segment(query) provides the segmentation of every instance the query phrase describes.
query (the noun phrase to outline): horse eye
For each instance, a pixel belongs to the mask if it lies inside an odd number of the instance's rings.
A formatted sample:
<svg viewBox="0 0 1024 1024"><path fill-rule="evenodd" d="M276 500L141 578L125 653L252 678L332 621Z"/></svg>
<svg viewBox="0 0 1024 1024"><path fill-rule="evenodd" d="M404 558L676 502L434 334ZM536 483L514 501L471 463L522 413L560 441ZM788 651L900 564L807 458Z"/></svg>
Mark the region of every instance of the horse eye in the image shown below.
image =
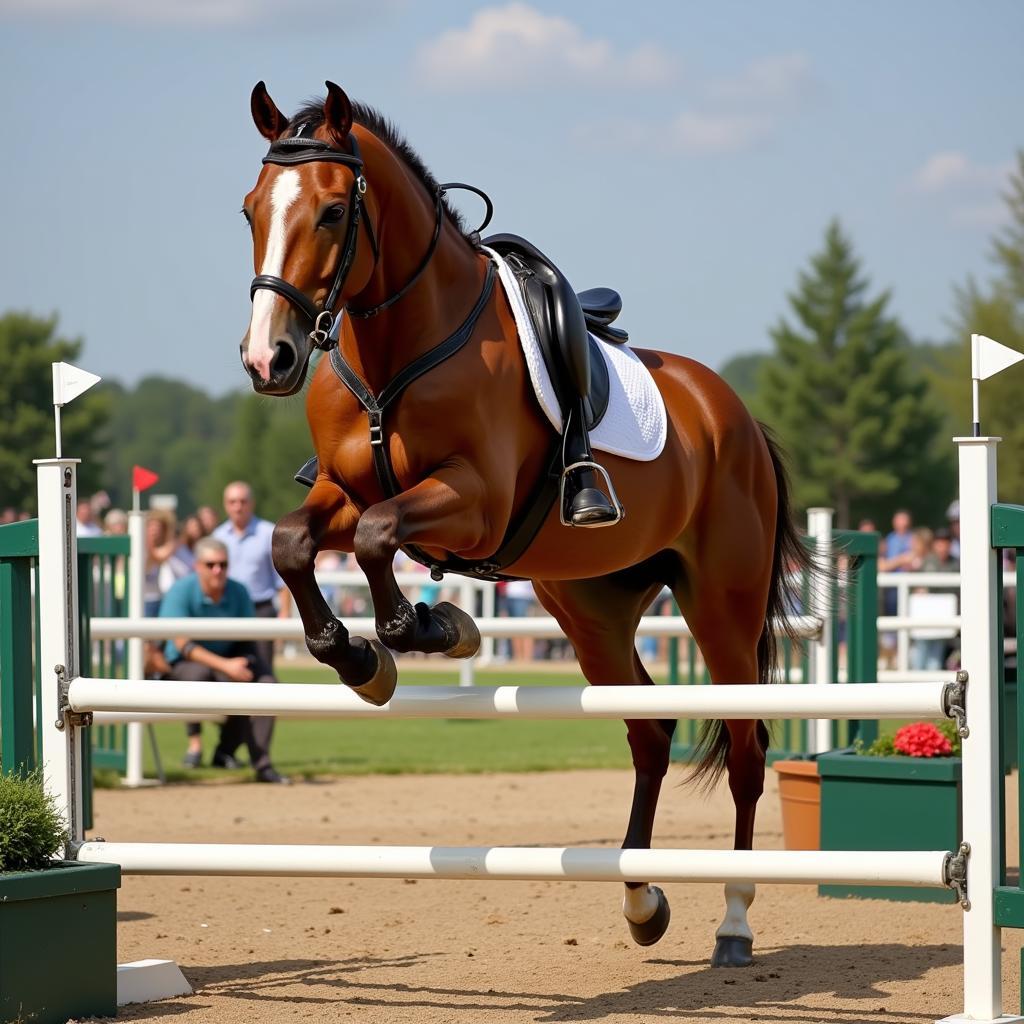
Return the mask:
<svg viewBox="0 0 1024 1024"><path fill-rule="evenodd" d="M344 204L336 204L327 208L322 214L319 222L319 226L336 224L341 222L345 214L345 208Z"/></svg>
<svg viewBox="0 0 1024 1024"><path fill-rule="evenodd" d="M240 212L244 218L250 228L252 228L252 220L248 210L243 208Z"/></svg>

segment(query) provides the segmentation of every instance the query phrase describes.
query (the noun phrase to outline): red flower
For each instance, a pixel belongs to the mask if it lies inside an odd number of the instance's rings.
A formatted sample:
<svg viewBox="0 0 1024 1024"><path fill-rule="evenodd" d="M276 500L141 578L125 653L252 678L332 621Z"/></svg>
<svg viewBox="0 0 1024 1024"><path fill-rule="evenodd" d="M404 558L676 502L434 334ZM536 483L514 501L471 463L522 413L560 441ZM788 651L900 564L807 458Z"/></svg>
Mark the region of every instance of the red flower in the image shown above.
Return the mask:
<svg viewBox="0 0 1024 1024"><path fill-rule="evenodd" d="M932 723L920 722L902 727L896 732L893 742L896 752L913 757L925 757L948 756L953 752L950 742Z"/></svg>

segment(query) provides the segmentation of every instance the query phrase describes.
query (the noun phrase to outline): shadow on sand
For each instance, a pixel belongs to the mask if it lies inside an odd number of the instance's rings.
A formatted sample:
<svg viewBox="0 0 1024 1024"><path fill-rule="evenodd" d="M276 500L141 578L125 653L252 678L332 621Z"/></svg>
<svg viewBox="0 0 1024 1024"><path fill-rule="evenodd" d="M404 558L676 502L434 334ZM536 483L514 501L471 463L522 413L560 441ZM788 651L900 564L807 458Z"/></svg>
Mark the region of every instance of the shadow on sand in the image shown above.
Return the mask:
<svg viewBox="0 0 1024 1024"><path fill-rule="evenodd" d="M617 1017L668 1018L699 1021L784 1021L789 1024L888 1022L904 1024L923 1024L960 1009L959 1005L928 1007L923 996L917 1013L889 1009L887 989L894 983L921 981L931 969L958 965L963 959L959 944L911 945L882 943L828 948L804 945L759 951L755 965L748 970L712 970L706 962L649 957L636 965L671 969L672 977L647 979L629 987L586 996L554 992L401 983L401 970L438 961L438 975L451 975L450 953L433 953L390 957L356 956L340 960L287 960L211 966L182 965L186 975L198 992L192 999L125 1008L123 1020L151 1020L205 1007L211 998L232 998L266 1005L259 1019L275 1019L275 1004L358 1010L423 1011L425 1020L442 1010L500 1023L513 1011L539 1022L585 1022ZM387 978L374 979L377 971L387 971Z"/></svg>

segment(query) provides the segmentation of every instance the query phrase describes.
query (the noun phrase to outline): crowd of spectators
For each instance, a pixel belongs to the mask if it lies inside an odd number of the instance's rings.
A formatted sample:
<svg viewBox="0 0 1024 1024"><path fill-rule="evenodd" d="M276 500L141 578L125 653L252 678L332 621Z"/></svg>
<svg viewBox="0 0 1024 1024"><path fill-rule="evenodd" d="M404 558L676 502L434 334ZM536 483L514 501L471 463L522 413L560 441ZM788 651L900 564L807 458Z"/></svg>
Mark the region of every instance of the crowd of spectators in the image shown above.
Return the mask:
<svg viewBox="0 0 1024 1024"><path fill-rule="evenodd" d="M224 521L211 506L204 506L178 524L171 512L148 512L146 530L145 614L158 615L165 596L177 581L195 574L195 549L202 538L212 535L227 546L230 577L247 587L255 616L290 616L290 596L273 568L270 553L271 524L255 516L251 489L243 482L232 483L224 491ZM887 531L870 519L861 520L859 530L880 532L879 572L959 572L959 504L954 500L947 509L945 525L936 529L915 525L907 509L896 510ZM956 656L956 632L951 630L921 628L910 631L910 668L934 669L948 666ZM574 653L566 640L520 636L496 641L497 660L521 662L573 659ZM127 533L127 514L111 506L105 492L78 501L77 524L79 536ZM494 608L499 616L524 617L544 614L529 580L498 583ZM923 587L910 589L910 614L934 618L958 613L956 587ZM433 605L442 600L459 600L450 586L432 581L426 569L400 553L396 561L396 571L422 574L422 582L403 588L412 601ZM372 615L366 588L326 583L321 587L330 605L341 618ZM317 556L317 571L359 571L354 556L325 551ZM640 638L637 645L644 659L663 660L668 656L666 639ZM670 593L665 589L650 608L648 615L672 615L675 611ZM882 663L895 664L896 633L880 635ZM881 614L897 614L897 588L881 588ZM197 764L201 756L199 725L191 727L187 758ZM267 641L254 645L262 664L273 670L274 643ZM24 518L7 508L0 522ZM150 651L158 672L161 667L160 651Z"/></svg>
<svg viewBox="0 0 1024 1024"><path fill-rule="evenodd" d="M881 536L877 569L881 573L958 573L960 569L959 518L959 501L953 501L946 511L947 525L936 529L914 526L910 512L904 509L897 510L892 518L890 531ZM909 668L916 670L938 670L950 666L957 656L958 634L955 629L938 626L923 626L910 631ZM917 618L944 618L959 614L959 590L958 586L942 587L923 586L910 588L906 613ZM881 662L891 665L896 662L897 634L883 631L879 637ZM898 588L881 587L881 615L896 615L898 611ZM874 520L862 520L858 529L874 532L878 529Z"/></svg>
<svg viewBox="0 0 1024 1024"><path fill-rule="evenodd" d="M272 524L256 516L250 486L237 480L224 489L224 522L212 506L202 506L178 523L173 511L153 508L146 513L145 533L143 605L145 616L186 617L264 617L290 614L290 596L273 568L271 556ZM179 635L164 643L146 644L145 673L149 677L184 681L239 681L276 682L273 672L274 642L195 640ZM257 782L289 782L275 770L269 756L274 719L254 716L229 716L220 724L218 740L209 764L228 769L241 766L236 756L239 747L247 746ZM111 506L106 493L79 500L76 511L77 536L122 535L128 533L128 514ZM187 744L183 765L196 768L203 762L201 722L186 724ZM114 583L123 597L125 586L122 569Z"/></svg>

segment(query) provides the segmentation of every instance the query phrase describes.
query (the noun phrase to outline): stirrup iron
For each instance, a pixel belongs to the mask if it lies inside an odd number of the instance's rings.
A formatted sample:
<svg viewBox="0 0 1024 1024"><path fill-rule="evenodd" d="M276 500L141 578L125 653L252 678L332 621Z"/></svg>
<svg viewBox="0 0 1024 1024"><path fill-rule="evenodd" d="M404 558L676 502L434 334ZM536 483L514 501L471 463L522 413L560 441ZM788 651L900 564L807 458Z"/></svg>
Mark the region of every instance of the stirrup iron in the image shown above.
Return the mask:
<svg viewBox="0 0 1024 1024"><path fill-rule="evenodd" d="M624 518L624 509L618 498L610 477L608 473L603 466L591 460L580 460L567 465L563 470L561 477L559 491L559 513L560 521L563 526L579 528L599 528L618 524ZM607 497L613 508L615 518L601 522L589 523L575 523L566 518L566 484L570 474L577 470L590 470L598 473L603 480L607 493Z"/></svg>

